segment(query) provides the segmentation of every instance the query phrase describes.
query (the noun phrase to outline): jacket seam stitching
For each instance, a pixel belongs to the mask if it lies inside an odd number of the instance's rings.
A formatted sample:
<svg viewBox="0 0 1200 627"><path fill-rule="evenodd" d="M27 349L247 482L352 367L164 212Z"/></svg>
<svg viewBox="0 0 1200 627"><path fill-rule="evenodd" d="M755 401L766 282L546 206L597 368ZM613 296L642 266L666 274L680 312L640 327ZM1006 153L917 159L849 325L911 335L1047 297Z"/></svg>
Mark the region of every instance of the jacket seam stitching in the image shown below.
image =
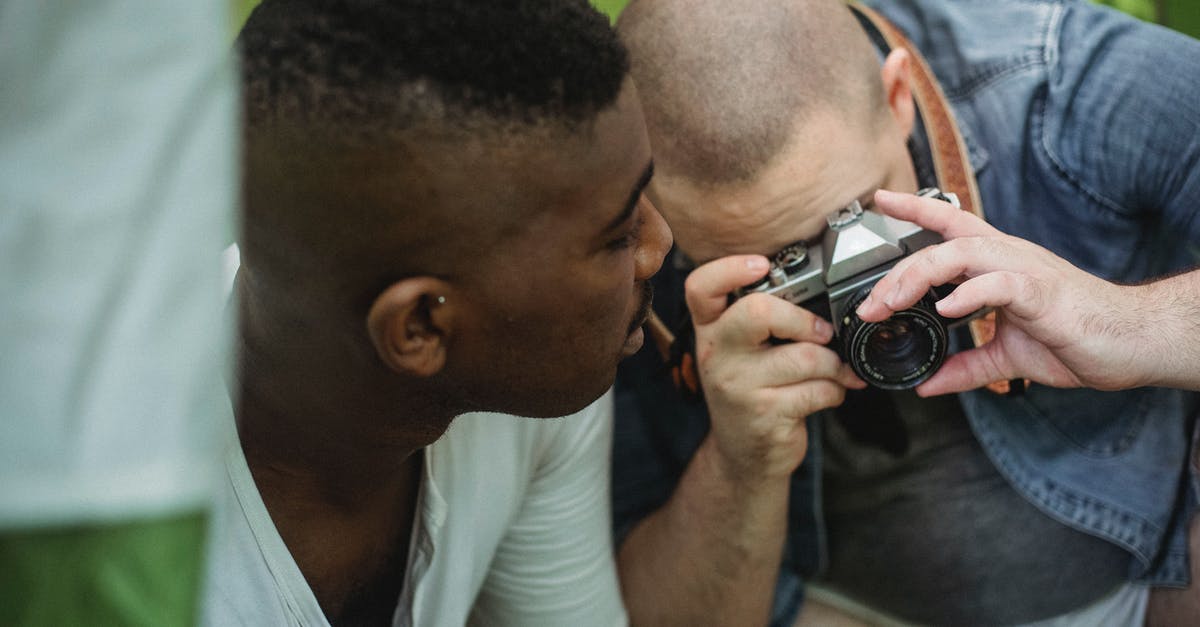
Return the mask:
<svg viewBox="0 0 1200 627"><path fill-rule="evenodd" d="M1059 4L1048 22L1047 43L1045 51L1045 60L1050 70L1047 75L1047 82L1043 92L1038 100L1034 123L1037 127L1038 146L1054 170L1062 180L1089 198L1101 208L1106 209L1113 217L1125 219L1135 212L1089 186L1066 165L1066 160L1056 153L1047 134L1046 116L1050 76L1056 67L1060 57L1058 50L1061 46L1061 30L1066 8Z"/></svg>
<svg viewBox="0 0 1200 627"><path fill-rule="evenodd" d="M1135 212L1095 190L1085 183L1066 166L1065 161L1052 148L1046 132L1045 120L1046 116L1047 99L1044 94L1039 100L1035 122L1037 126L1038 146L1056 173L1065 182L1080 192L1093 202L1116 218L1126 219Z"/></svg>

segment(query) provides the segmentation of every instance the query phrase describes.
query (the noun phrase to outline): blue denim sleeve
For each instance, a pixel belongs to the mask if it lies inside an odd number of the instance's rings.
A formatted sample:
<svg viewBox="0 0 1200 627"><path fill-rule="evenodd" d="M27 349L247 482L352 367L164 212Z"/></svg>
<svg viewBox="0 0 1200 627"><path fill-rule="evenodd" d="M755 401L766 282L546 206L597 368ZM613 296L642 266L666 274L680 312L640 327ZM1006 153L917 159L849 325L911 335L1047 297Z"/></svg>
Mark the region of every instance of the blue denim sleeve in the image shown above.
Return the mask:
<svg viewBox="0 0 1200 627"><path fill-rule="evenodd" d="M1067 5L1057 42L1048 49L1055 56L1044 102L1042 148L1066 180L1096 205L1129 218L1147 219L1160 223L1164 232L1184 235L1189 242L1200 241L1200 41L1108 10L1082 3Z"/></svg>

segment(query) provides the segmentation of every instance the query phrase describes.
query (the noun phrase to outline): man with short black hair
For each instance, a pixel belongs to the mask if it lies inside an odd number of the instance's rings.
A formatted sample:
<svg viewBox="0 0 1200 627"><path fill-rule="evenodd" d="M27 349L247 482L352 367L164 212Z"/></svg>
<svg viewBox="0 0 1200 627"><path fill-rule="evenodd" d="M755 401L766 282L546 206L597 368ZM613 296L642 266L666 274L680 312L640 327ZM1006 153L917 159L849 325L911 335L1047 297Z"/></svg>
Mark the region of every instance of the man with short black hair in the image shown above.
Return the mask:
<svg viewBox="0 0 1200 627"><path fill-rule="evenodd" d="M228 490L220 503L206 621L211 624L373 624L460 625L469 620L504 624L617 624L624 621L607 532L611 384L620 358L637 350L650 300L648 283L671 243L664 221L640 196L652 172L644 125L622 47L605 19L581 0L478 3L455 0L267 2L254 11L239 38L246 114L242 262L235 287L240 316L240 377L233 406L237 427L228 462ZM483 411L547 417L581 411L566 420L530 420Z"/></svg>
<svg viewBox="0 0 1200 627"><path fill-rule="evenodd" d="M897 0L852 10L839 1L634 0L619 22L643 103L659 172L647 193L674 229L679 253L656 278L658 315L679 332L669 360L685 389L695 362L702 403L678 391L662 356L648 349L621 367L614 455L614 503L623 589L633 621L651 624L793 624L807 595L833 602L873 623L1141 625L1144 619L1169 621L1199 615L1195 584L1178 608L1164 612L1149 587L1185 586L1200 570L1188 557L1188 523L1197 506L1196 470L1192 464L1199 390L1200 242L1200 92L1191 76L1200 64L1200 43L1083 1ZM987 305L996 308L995 339L974 349L965 327L951 331L947 363L914 391L868 390L838 357L832 321L780 298L756 292L730 303L730 294L765 277L770 255L839 227L829 216L854 202L939 232L947 240L900 260L853 315L875 324L913 305L935 285L963 281L936 311L956 319ZM981 207L988 221L912 193L931 185L959 194L964 207ZM978 389L991 381L1032 379L1022 395Z"/></svg>

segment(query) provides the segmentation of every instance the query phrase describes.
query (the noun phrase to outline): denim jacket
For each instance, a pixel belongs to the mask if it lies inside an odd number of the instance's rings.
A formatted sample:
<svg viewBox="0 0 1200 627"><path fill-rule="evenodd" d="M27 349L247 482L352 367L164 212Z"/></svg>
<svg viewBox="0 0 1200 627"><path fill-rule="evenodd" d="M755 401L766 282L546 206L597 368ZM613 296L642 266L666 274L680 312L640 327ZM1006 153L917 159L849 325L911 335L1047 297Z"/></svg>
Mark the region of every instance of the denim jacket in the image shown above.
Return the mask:
<svg viewBox="0 0 1200 627"><path fill-rule="evenodd" d="M926 58L952 106L968 148L988 221L1002 231L1040 244L1091 274L1122 283L1135 283L1200 265L1200 42L1081 0L878 0L871 3L909 37ZM999 396L983 389L958 395L974 433L995 466L1016 490L1053 518L1118 545L1131 553L1129 580L1161 585L1187 584L1186 522L1197 506L1196 471L1190 459L1200 395L1159 387L1115 392L1051 388L1033 384L1020 396ZM650 346L623 365L617 381L617 419L614 446L614 518L618 541L642 518L665 503L709 426L703 402L688 401L675 389L656 351ZM787 541L775 607L799 607L803 580L821 571L825 561L820 491L821 453L819 433L812 433L808 457L793 477ZM655 310L668 325L686 314L682 294L686 268L668 263L656 278ZM811 430L820 430L820 420L809 420Z"/></svg>

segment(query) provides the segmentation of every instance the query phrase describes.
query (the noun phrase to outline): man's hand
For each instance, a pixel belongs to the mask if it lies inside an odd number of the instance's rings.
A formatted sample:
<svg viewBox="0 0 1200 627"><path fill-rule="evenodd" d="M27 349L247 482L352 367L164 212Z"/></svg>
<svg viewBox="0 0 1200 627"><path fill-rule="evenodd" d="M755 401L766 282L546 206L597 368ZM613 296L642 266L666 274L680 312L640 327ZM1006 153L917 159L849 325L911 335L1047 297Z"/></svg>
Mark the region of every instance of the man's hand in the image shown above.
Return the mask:
<svg viewBox="0 0 1200 627"><path fill-rule="evenodd" d="M839 358L836 353L823 345L832 339L832 325L812 313L775 296L755 292L728 305L728 294L763 277L770 266L762 256L732 256L713 261L693 271L686 281L686 299L695 325L697 365L711 417L712 431L706 443L714 447L723 470L735 481L750 483L759 479L786 479L803 460L807 447L806 417L821 409L841 405L847 387L866 387ZM787 340L785 344L771 343L771 338Z"/></svg>
<svg viewBox="0 0 1200 627"><path fill-rule="evenodd" d="M711 419L711 430L687 466L670 500L635 526L617 552L623 592L633 623L660 625L749 625L768 624L788 526L790 476L804 458L808 443L805 419L810 413L842 403L846 387L864 386L825 344L833 336L830 324L806 310L769 294L751 294L729 305L729 293L762 278L770 266L763 256L746 255L718 259L693 271L684 286L696 333L696 361Z"/></svg>
<svg viewBox="0 0 1200 627"><path fill-rule="evenodd" d="M942 234L946 242L920 250L899 262L873 289L871 295L858 310L859 317L874 323L915 304L931 287L948 283L960 283L949 296L935 304L941 315L961 318L987 305L996 308L996 335L989 344L951 356L935 375L916 389L921 396L928 396L974 389L993 381L1023 377L1052 386L1121 389L1144 384L1148 374L1138 367L1149 345L1141 337L1151 318L1136 288L1119 286L1084 272L1049 251L1030 242L1004 234L973 215L941 201L880 190L875 196L876 207L882 212Z"/></svg>

